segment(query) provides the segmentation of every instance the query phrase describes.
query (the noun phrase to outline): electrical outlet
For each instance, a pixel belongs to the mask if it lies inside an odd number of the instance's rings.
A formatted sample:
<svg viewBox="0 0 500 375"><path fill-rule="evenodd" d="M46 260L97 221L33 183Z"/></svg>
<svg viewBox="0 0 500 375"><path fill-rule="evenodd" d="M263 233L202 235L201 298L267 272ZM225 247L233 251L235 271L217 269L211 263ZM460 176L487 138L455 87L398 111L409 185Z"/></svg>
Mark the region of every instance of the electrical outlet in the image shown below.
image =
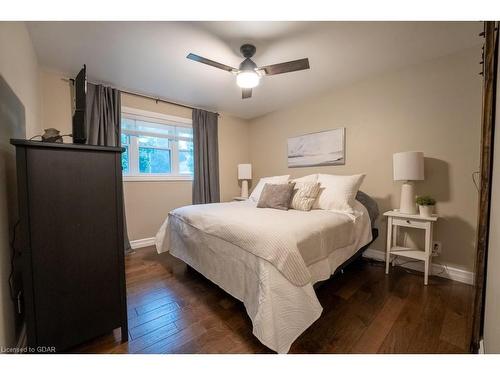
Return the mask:
<svg viewBox="0 0 500 375"><path fill-rule="evenodd" d="M436 255L440 255L442 251L442 245L441 241L433 241L432 246L432 253Z"/></svg>

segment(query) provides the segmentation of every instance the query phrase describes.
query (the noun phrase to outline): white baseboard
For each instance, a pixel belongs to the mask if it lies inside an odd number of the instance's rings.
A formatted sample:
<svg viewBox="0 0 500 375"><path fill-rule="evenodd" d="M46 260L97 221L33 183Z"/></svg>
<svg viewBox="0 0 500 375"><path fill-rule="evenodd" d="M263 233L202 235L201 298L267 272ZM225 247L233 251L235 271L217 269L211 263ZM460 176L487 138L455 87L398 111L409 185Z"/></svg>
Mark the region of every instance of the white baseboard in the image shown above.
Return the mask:
<svg viewBox="0 0 500 375"><path fill-rule="evenodd" d="M432 267L431 274L437 276L468 284L473 286L474 280L474 273L466 270L442 264L432 263ZM385 262L385 252L378 250L369 248L363 253L363 257L369 258ZM402 267L414 270L424 272L424 263L418 261L404 264L401 264Z"/></svg>
<svg viewBox="0 0 500 375"><path fill-rule="evenodd" d="M132 249L136 249L145 247L152 246L155 244L155 237L150 237L152 238L147 238L135 240L130 241L130 242Z"/></svg>

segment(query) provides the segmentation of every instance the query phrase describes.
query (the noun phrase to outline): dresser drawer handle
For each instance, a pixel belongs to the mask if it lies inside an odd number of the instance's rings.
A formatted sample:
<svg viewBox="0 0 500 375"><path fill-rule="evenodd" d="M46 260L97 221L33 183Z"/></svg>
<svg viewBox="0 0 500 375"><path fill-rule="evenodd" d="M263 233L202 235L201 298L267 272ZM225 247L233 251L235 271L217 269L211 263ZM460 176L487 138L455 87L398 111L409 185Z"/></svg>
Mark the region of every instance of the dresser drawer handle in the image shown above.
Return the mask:
<svg viewBox="0 0 500 375"><path fill-rule="evenodd" d="M410 220L406 220L407 223L410 224L411 224Z"/></svg>

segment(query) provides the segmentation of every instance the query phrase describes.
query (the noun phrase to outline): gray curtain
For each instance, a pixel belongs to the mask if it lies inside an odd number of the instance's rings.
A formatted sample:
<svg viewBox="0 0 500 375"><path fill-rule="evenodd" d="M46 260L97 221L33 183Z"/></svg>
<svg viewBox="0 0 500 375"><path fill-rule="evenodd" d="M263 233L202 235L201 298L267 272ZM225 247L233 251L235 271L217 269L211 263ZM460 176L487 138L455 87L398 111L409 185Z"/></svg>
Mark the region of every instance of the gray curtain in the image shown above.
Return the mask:
<svg viewBox="0 0 500 375"><path fill-rule="evenodd" d="M192 199L194 204L199 204L220 202L219 181L218 146L218 114L198 109L193 109L192 115L194 154L194 173Z"/></svg>
<svg viewBox="0 0 500 375"><path fill-rule="evenodd" d="M87 144L118 147L121 145L120 139L121 119L121 98L119 90L101 85L96 85L88 83L87 88L86 126Z"/></svg>
<svg viewBox="0 0 500 375"><path fill-rule="evenodd" d="M119 90L101 85L96 85L88 83L87 88L86 123L87 144L117 147L121 147L121 95ZM125 210L123 207L124 239L124 248L126 253L131 252L131 245L128 237Z"/></svg>

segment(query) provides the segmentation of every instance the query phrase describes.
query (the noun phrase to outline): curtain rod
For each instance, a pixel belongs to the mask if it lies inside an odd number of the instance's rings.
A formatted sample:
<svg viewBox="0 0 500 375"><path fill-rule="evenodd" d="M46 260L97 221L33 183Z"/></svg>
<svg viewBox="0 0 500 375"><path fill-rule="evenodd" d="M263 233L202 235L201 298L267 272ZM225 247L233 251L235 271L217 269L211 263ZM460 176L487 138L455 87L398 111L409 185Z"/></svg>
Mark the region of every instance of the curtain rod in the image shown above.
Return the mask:
<svg viewBox="0 0 500 375"><path fill-rule="evenodd" d="M131 91L125 90L119 88L113 87L123 93L139 97L150 99L155 101L156 103L161 102L178 106L190 109L200 109L204 110L202 108L198 108L183 104L156 97L144 94ZM74 83L74 79L70 78L61 78L61 80L68 82ZM96 85L102 85L102 83L98 83L89 81L86 82ZM218 116L220 116L220 114L216 112L214 113Z"/></svg>

